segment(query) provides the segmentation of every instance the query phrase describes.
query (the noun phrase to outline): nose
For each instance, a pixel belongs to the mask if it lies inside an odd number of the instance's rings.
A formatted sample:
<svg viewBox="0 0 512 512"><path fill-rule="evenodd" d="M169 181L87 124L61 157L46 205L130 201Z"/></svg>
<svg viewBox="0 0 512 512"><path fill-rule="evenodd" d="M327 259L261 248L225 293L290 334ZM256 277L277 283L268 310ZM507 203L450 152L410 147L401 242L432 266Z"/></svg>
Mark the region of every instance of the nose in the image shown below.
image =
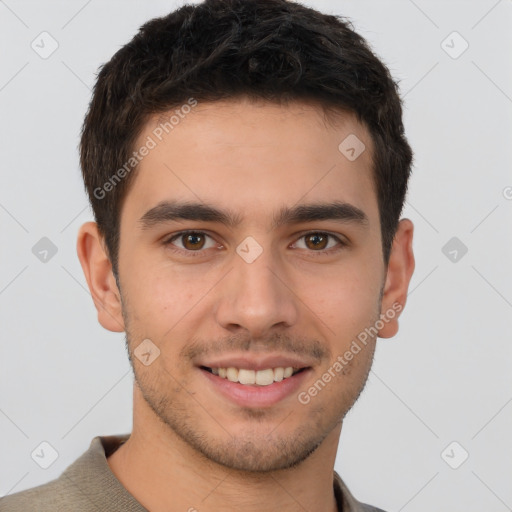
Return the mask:
<svg viewBox="0 0 512 512"><path fill-rule="evenodd" d="M237 255L234 256L234 267L222 282L219 292L219 298L216 302L215 316L219 325L233 333L245 329L256 339L268 335L271 330L287 328L291 327L297 322L298 314L298 300L293 284L287 276L284 268L279 263L278 259L273 257L270 250L266 250L254 261L249 263Z"/></svg>

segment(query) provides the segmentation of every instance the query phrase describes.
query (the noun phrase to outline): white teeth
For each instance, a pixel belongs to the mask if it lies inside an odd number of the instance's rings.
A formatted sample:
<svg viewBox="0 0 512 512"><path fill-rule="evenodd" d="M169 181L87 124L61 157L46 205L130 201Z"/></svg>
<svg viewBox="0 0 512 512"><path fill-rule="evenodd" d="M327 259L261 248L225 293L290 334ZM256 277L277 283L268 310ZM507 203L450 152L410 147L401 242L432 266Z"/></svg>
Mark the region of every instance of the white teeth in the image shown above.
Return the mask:
<svg viewBox="0 0 512 512"><path fill-rule="evenodd" d="M238 381L242 384L250 385L251 384L255 384L256 380L255 372L254 370L240 369L238 373Z"/></svg>
<svg viewBox="0 0 512 512"><path fill-rule="evenodd" d="M270 368L258 371L245 369L239 369L232 367L227 368L211 368L212 373L222 378L226 378L232 382L238 382L245 385L253 385L266 386L276 382L280 382L284 379L291 377L298 369L294 367L285 367Z"/></svg>
<svg viewBox="0 0 512 512"><path fill-rule="evenodd" d="M284 369L283 367L279 367L274 369L274 380L277 382L279 382L283 380L284 376Z"/></svg>
<svg viewBox="0 0 512 512"><path fill-rule="evenodd" d="M256 372L255 379L255 383L259 385L269 385L273 383L274 381L274 373L273 369L267 369L265 370L260 370Z"/></svg>
<svg viewBox="0 0 512 512"><path fill-rule="evenodd" d="M238 382L239 374L239 373L238 369L232 367L228 367L230 368L227 368L227 379L231 381L232 382Z"/></svg>

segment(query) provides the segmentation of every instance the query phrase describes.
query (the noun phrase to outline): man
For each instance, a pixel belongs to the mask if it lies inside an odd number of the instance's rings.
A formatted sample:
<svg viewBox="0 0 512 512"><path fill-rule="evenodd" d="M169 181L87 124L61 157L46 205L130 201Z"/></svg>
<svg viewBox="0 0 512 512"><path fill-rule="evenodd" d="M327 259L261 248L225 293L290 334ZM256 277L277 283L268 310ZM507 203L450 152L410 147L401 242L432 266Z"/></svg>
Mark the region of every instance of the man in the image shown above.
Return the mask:
<svg viewBox="0 0 512 512"><path fill-rule="evenodd" d="M55 481L0 499L0 510L144 511L262 511L360 512L381 510L359 502L333 470L343 418L362 392L371 366L377 337L394 337L414 267L412 221L401 218L413 154L403 134L401 103L389 72L347 22L285 0L207 0L201 4L185 6L163 18L152 20L100 70L81 136L81 167L96 221L81 226L76 249L103 328L124 333L135 378L132 434L94 437L89 449Z"/></svg>

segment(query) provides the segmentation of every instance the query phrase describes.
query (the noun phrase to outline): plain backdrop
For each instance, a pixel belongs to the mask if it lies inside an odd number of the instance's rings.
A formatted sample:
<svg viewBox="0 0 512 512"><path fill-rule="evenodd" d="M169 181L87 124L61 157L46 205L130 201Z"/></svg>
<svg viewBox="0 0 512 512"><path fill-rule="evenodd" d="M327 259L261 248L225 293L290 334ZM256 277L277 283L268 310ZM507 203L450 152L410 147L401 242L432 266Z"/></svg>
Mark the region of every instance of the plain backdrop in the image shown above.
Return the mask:
<svg viewBox="0 0 512 512"><path fill-rule="evenodd" d="M512 351L510 323L512 311L512 154L511 133L512 107L512 1L362 0L355 1L311 0L307 4L321 11L348 16L397 78L404 98L406 131L416 157L404 214L415 223L414 249L417 262L399 332L393 339L378 339L374 365L364 392L344 421L336 468L357 498L389 511L424 512L432 510L504 512L512 509ZM93 436L131 432L132 375L124 345L124 335L107 332L99 324L75 250L77 229L92 218L78 168L78 137L98 67L133 36L143 22L171 11L183 3L168 1L1 0L0 5L0 236L0 496L47 482L56 477L87 448ZM52 446L59 456L44 470L31 454L45 447ZM41 247L48 251L41 262Z"/></svg>

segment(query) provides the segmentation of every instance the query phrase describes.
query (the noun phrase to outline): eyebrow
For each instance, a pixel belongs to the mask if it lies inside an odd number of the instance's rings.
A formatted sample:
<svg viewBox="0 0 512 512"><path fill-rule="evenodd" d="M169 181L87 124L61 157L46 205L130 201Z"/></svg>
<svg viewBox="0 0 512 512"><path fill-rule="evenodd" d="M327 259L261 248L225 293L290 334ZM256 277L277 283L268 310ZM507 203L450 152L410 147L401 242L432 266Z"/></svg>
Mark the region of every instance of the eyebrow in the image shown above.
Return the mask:
<svg viewBox="0 0 512 512"><path fill-rule="evenodd" d="M173 201L162 201L145 213L139 220L142 229L147 230L157 225L171 221L180 220L186 220L221 223L231 228L237 227L242 221L244 217L229 210L222 210L204 203ZM340 201L306 204L291 207L283 207L273 218L271 229L276 229L283 225L287 225L318 221L331 220L365 226L369 225L369 219L365 212L352 204Z"/></svg>

